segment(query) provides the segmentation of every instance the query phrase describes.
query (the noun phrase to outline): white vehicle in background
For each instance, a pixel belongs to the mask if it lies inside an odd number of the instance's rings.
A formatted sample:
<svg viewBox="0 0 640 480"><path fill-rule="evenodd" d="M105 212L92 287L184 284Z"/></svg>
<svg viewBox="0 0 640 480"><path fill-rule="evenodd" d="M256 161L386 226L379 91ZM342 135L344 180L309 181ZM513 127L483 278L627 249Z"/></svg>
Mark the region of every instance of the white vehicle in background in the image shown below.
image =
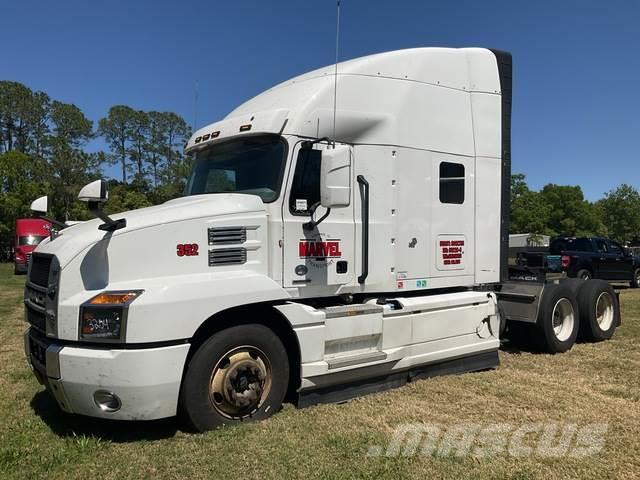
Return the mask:
<svg viewBox="0 0 640 480"><path fill-rule="evenodd" d="M378 54L345 62L333 66L310 72L276 86L238 107L224 119L197 131L185 147L195 160L186 196L160 205L108 217L100 208L108 196L104 181L87 185L79 194L98 219L79 224L40 244L32 259L25 289L26 318L30 325L25 335L25 350L35 373L64 411L103 418L138 420L168 417L181 413L199 430L270 416L287 400L302 406L399 386L417 377L492 368L498 365L499 332L508 319L533 325L545 348L556 353L572 347L580 325L595 339L609 338L620 320L617 298L608 285L544 278L544 273L507 268L510 165L511 55L480 48L459 49L419 48Z"/></svg>
<svg viewBox="0 0 640 480"><path fill-rule="evenodd" d="M550 235L544 235L528 233L524 233L522 234L509 234L509 247L512 248L534 247L543 248L548 248L550 244Z"/></svg>

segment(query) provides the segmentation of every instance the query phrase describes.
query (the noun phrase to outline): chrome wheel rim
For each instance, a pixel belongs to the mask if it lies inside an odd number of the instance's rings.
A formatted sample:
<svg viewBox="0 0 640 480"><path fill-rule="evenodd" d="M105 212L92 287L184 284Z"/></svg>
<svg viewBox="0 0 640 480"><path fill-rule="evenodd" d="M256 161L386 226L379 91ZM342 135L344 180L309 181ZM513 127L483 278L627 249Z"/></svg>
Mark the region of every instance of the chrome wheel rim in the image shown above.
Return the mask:
<svg viewBox="0 0 640 480"><path fill-rule="evenodd" d="M590 278L590 274L587 272L585 272L581 277L582 280L589 280Z"/></svg>
<svg viewBox="0 0 640 480"><path fill-rule="evenodd" d="M613 323L614 317L614 303L611 295L607 292L602 292L598 297L596 304L596 319L601 330L606 331L610 328Z"/></svg>
<svg viewBox="0 0 640 480"><path fill-rule="evenodd" d="M249 417L260 408L270 392L272 381L271 366L267 357L261 350L250 346L241 346L231 350L221 357L213 369L209 384L209 399L211 404L216 411L227 418L238 419Z"/></svg>
<svg viewBox="0 0 640 480"><path fill-rule="evenodd" d="M559 341L565 341L569 339L573 331L575 322L575 316L573 306L567 298L561 298L555 303L552 313L552 322L554 334Z"/></svg>

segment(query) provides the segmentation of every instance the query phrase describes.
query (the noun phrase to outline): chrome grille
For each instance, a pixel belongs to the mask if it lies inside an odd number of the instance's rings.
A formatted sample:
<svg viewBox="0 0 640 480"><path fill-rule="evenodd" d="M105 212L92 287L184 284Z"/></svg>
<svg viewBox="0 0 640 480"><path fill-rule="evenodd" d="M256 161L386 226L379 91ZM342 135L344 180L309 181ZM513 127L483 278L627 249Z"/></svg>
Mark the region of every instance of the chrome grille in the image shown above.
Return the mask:
<svg viewBox="0 0 640 480"><path fill-rule="evenodd" d="M212 227L208 229L208 241L209 245L243 244L247 240L247 232L245 227Z"/></svg>
<svg viewBox="0 0 640 480"><path fill-rule="evenodd" d="M214 266L237 265L246 263L247 253L245 248L239 247L241 248L227 248L211 250L209 252L209 266Z"/></svg>

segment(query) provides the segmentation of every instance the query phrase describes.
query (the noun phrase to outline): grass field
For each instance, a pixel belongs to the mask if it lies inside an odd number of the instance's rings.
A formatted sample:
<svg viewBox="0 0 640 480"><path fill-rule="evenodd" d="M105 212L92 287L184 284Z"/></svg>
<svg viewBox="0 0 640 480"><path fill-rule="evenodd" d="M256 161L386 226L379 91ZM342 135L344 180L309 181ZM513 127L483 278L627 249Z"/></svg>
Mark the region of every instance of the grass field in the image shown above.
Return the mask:
<svg viewBox="0 0 640 480"><path fill-rule="evenodd" d="M146 423L103 422L61 413L33 377L23 356L22 285L25 277L14 277L9 265L0 264L0 478L82 478L86 479L159 478L247 479L256 478L486 478L543 479L566 478L640 478L640 290L624 290L621 295L623 323L610 342L577 344L569 353L554 356L511 349L500 352L501 365L498 370L421 380L401 388L338 405L325 405L298 410L289 405L268 421L199 435L182 432L174 420ZM525 422L551 422L569 424L608 423L605 445L600 453L583 458L515 457L505 452L490 456L422 455L386 457L366 455L373 446L387 446L397 426L405 424L434 424L446 427L462 423L486 425L499 422L517 426Z"/></svg>

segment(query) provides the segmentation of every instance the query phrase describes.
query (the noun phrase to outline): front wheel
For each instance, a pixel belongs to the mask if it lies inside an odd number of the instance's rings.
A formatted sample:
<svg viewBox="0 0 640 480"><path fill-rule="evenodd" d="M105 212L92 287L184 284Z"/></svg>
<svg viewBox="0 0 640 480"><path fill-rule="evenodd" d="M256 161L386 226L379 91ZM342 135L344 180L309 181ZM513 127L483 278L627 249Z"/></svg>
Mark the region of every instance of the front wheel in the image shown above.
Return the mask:
<svg viewBox="0 0 640 480"><path fill-rule="evenodd" d="M278 336L264 325L250 324L228 328L216 333L200 346L189 363L182 386L180 402L180 412L195 430L203 431L247 421L264 419L279 410L286 393L289 377L289 366L287 353Z"/></svg>

